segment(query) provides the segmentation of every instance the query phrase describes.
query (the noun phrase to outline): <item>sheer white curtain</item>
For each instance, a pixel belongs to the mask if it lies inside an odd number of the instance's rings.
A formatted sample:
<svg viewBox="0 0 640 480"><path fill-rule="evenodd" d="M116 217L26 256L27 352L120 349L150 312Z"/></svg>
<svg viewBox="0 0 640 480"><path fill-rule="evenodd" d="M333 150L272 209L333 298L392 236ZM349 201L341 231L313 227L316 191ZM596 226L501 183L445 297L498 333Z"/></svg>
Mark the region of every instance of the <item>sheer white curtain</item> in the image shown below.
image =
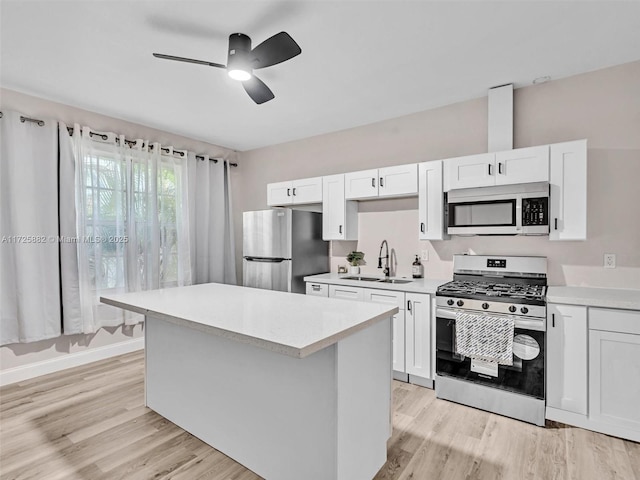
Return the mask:
<svg viewBox="0 0 640 480"><path fill-rule="evenodd" d="M235 263L235 243L234 239L231 195L230 166L226 161L218 158L216 163L206 155L197 160L195 154L190 154L188 163L189 171L189 200L191 220L196 225L192 232L192 259L193 283L206 283L211 282L233 284L237 283Z"/></svg>
<svg viewBox="0 0 640 480"><path fill-rule="evenodd" d="M42 125L28 120L20 113L4 110L0 119L0 339L0 345L21 342L30 342L60 336L60 302L58 266L59 262L58 247L57 122L45 118Z"/></svg>
<svg viewBox="0 0 640 480"><path fill-rule="evenodd" d="M100 295L191 284L191 275L187 189L187 155L174 155L173 149L156 144L151 146L144 140L126 141L124 136L106 132L92 132L89 128L75 125L72 140L63 147L61 134L61 173L67 176L61 187L72 173L74 177L75 234L78 240L75 246L75 260L68 252L62 256L62 288L65 333L91 333L102 327L138 323L143 317L99 303ZM73 228L68 218L61 221L61 230L69 231ZM74 259L77 263L77 278L74 271Z"/></svg>

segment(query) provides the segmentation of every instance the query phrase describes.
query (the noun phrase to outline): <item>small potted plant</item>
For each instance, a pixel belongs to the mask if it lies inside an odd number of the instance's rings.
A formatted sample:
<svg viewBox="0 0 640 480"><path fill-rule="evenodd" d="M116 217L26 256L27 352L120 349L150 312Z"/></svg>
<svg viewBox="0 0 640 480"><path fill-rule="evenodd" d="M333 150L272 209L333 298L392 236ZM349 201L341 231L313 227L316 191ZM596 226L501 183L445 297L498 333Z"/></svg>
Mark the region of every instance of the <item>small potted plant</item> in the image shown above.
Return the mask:
<svg viewBox="0 0 640 480"><path fill-rule="evenodd" d="M350 264L349 273L352 274L360 274L360 269L359 264L363 261L364 257L364 253L357 251L351 251L346 257L347 262Z"/></svg>

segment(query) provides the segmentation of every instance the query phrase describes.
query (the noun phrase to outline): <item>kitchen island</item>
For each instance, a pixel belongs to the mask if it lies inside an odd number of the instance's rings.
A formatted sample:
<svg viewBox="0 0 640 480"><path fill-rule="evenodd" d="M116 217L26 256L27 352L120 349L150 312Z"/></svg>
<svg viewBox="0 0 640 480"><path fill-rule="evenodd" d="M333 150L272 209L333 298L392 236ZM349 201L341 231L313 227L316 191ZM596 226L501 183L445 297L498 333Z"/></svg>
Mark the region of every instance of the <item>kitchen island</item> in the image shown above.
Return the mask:
<svg viewBox="0 0 640 480"><path fill-rule="evenodd" d="M101 297L102 302L145 315L145 389L147 406L266 479L364 480L373 478L386 460L386 442L391 433L391 317L399 311L397 307L308 296L218 284L200 285Z"/></svg>

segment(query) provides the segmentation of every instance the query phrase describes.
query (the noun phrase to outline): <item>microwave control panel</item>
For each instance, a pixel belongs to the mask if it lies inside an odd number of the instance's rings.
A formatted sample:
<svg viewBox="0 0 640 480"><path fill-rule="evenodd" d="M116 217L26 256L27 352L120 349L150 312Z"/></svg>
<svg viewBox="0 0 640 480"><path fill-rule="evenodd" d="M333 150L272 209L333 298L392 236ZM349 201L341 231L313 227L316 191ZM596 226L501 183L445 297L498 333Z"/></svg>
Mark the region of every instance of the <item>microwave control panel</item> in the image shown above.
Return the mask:
<svg viewBox="0 0 640 480"><path fill-rule="evenodd" d="M522 198L522 226L549 225L548 212L548 197L542 197L538 198Z"/></svg>

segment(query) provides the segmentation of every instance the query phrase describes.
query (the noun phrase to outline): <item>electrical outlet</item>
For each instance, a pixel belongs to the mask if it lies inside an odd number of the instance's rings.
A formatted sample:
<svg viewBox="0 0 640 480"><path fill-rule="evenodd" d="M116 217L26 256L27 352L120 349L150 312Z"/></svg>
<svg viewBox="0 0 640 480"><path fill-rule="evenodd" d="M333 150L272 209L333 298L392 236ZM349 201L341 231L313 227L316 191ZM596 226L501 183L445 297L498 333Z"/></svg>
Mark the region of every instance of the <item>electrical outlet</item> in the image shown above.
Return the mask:
<svg viewBox="0 0 640 480"><path fill-rule="evenodd" d="M616 268L616 254L610 253L605 253L604 256L604 268Z"/></svg>
<svg viewBox="0 0 640 480"><path fill-rule="evenodd" d="M428 261L429 257L428 252L428 250L424 249L422 250L421 251L421 260L424 261Z"/></svg>

